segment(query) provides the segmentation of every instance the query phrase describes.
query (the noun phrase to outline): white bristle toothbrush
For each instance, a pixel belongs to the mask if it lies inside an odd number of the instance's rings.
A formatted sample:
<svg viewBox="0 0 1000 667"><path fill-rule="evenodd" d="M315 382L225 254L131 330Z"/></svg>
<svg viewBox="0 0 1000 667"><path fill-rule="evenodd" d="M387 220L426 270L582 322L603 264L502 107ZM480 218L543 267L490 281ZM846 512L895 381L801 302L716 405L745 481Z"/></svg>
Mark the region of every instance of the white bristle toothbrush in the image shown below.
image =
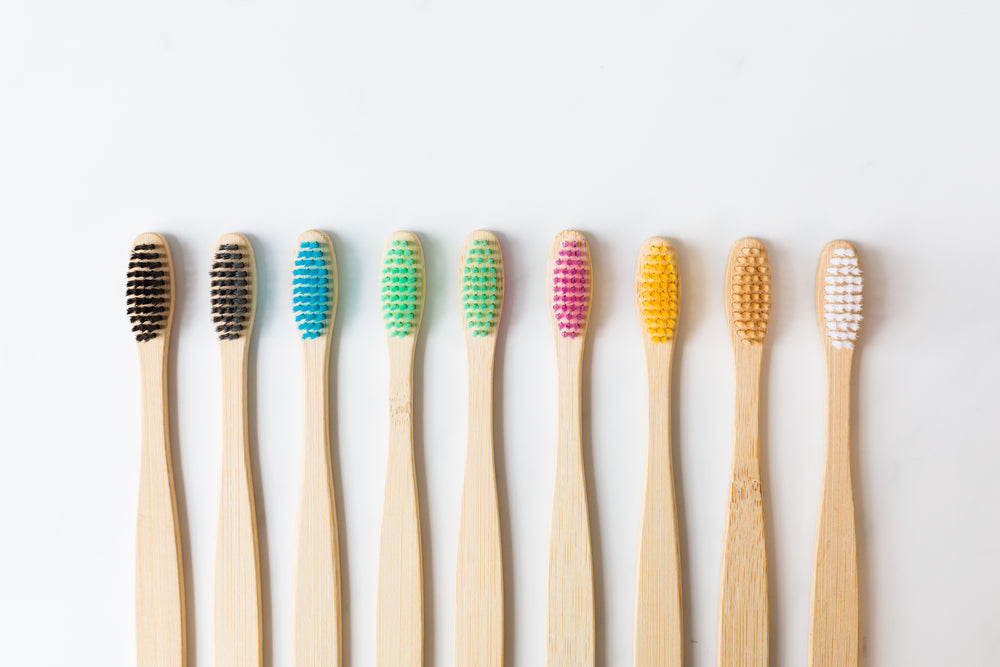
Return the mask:
<svg viewBox="0 0 1000 667"><path fill-rule="evenodd" d="M723 555L720 601L718 667L767 667L769 647L766 550L760 460L759 423L760 371L771 307L771 273L766 249L759 240L744 237L731 248L726 273L725 306L735 360L735 444Z"/></svg>
<svg viewBox="0 0 1000 667"><path fill-rule="evenodd" d="M456 628L455 667L503 667L503 598L501 542L493 444L493 373L494 355L503 301L503 263L499 244L493 233L478 231L468 235L463 245L459 281L469 374L468 439L462 497L456 581Z"/></svg>
<svg viewBox="0 0 1000 667"><path fill-rule="evenodd" d="M383 256L381 301L388 342L390 376L389 397L389 443L387 472L380 539L376 632L376 667L419 667L423 661L423 623L422 570L418 501L414 462L412 422L412 376L414 349L422 313L424 294L424 267L421 246L416 236L407 232L396 232L388 239Z"/></svg>
<svg viewBox="0 0 1000 667"><path fill-rule="evenodd" d="M827 440L824 478L817 533L815 569L813 581L809 655L809 667L857 667L859 659L859 613L856 538L850 455L850 399L853 350L858 337L862 316L863 277L856 251L847 241L834 241L825 247L820 258L816 282L816 306L827 366Z"/></svg>
<svg viewBox="0 0 1000 667"><path fill-rule="evenodd" d="M303 365L304 428L296 545L295 592L293 612L294 642L294 666L299 667L338 667L341 663L341 615L339 546L329 436L328 372L332 331L336 313L338 290L337 265L332 243L327 235L318 231L307 231L298 238L299 247L293 270L293 308L301 342Z"/></svg>
<svg viewBox="0 0 1000 667"><path fill-rule="evenodd" d="M127 274L127 311L138 346L141 380L141 452L136 555L136 627L137 663L139 667L183 667L186 663L185 607L180 535L172 469L168 420L167 364L174 302L173 269L168 245L160 235L145 233L137 237L132 245Z"/></svg>
<svg viewBox="0 0 1000 667"><path fill-rule="evenodd" d="M547 642L547 667L593 667L595 659L595 621L593 572L587 496L582 448L582 416L581 393L582 358L590 311L592 282L589 248L585 236L575 231L564 231L556 236L548 257L547 274L548 300L555 339L559 388L556 469L550 543L546 628Z"/></svg>
<svg viewBox="0 0 1000 667"><path fill-rule="evenodd" d="M253 251L248 239L240 234L226 234L219 239L210 270L211 308L216 331L220 344L222 379L222 457L215 567L214 616L215 644L215 667L261 667L263 634L258 545L253 482L250 464L247 389L248 353L256 306L257 279Z"/></svg>
<svg viewBox="0 0 1000 667"><path fill-rule="evenodd" d="M635 667L683 667L683 648L680 559L671 449L671 366L680 305L680 281L676 254L671 243L661 237L645 241L639 252L635 282L636 307L644 344L647 366L649 427L646 478L637 574L635 632Z"/></svg>

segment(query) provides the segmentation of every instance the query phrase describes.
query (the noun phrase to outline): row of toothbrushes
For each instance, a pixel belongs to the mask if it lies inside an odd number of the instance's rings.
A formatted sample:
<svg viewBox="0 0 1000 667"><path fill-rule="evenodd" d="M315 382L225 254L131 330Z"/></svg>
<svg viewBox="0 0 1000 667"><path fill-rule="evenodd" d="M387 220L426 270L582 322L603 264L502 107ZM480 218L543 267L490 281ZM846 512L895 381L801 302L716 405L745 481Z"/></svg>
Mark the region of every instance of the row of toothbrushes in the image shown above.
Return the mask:
<svg viewBox="0 0 1000 667"><path fill-rule="evenodd" d="M139 348L142 377L142 449L137 552L137 642L139 667L185 665L184 588L167 427L166 363L174 297L170 251L161 236L143 233L134 242L128 268L128 311ZM469 235L462 248L460 288L469 364L468 442L462 498L457 566L455 664L462 667L502 667L504 640L502 557L493 455L492 394L494 353L503 301L503 260L496 236L482 231ZM247 423L246 375L257 288L253 250L246 236L231 234L219 239L210 269L211 307L222 355L223 455L215 576L215 654L217 667L261 667L262 629L257 538ZM304 438L296 548L294 664L303 667L341 665L339 549L329 449L327 379L330 337L337 306L337 265L328 236L312 230L301 236L293 273L293 297L304 362ZM770 269L765 246L753 238L736 242L727 263L725 304L736 364L735 444L722 571L719 638L719 666L768 665L767 579L758 437L759 375L771 304ZM548 299L555 338L559 386L556 473L549 560L547 666L594 666L595 629L592 563L581 432L581 365L593 286L588 243L577 231L557 235L548 258ZM424 298L424 268L420 243L414 235L400 231L389 238L383 254L381 296L390 356L389 454L381 531L376 630L378 667L413 667L423 664L422 578L419 517L412 445L412 363ZM636 591L635 665L681 667L683 644L680 565L670 439L671 362L681 298L679 263L671 243L655 237L641 246L636 273L636 304L646 352L649 390L649 442ZM817 541L810 649L811 667L858 664L857 578L848 435L852 352L861 321L862 277L856 252L849 242L835 241L822 250L815 297L828 368L827 457Z"/></svg>

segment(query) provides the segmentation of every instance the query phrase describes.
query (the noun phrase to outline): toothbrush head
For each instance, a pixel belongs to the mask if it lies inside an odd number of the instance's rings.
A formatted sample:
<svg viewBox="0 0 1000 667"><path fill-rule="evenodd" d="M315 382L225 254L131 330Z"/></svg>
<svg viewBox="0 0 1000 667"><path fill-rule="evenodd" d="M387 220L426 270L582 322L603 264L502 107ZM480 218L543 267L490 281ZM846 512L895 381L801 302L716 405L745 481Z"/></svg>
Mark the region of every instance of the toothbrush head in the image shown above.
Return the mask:
<svg viewBox="0 0 1000 667"><path fill-rule="evenodd" d="M644 243L639 253L636 274L636 303L640 324L646 337L653 343L665 343L672 340L676 334L680 302L680 286L678 265L675 250L670 242L662 238L651 238Z"/></svg>
<svg viewBox="0 0 1000 667"><path fill-rule="evenodd" d="M248 337L252 328L256 303L255 285L256 275L253 251L248 238L241 234L227 234L219 239L213 258L210 271L210 298L211 310L216 332L220 341L233 341Z"/></svg>
<svg viewBox="0 0 1000 667"><path fill-rule="evenodd" d="M575 339L584 337L588 325L592 292L592 269L588 243L585 237L577 231L568 230L556 235L549 257L549 301L552 313L552 321L558 339Z"/></svg>
<svg viewBox="0 0 1000 667"><path fill-rule="evenodd" d="M848 241L835 241L827 244L822 253L819 264L817 278L817 308L821 333L825 340L835 349L852 349L858 337L863 316L862 310L863 292L863 275L855 248Z"/></svg>
<svg viewBox="0 0 1000 667"><path fill-rule="evenodd" d="M132 245L127 271L126 294L127 313L137 342L142 343L168 335L173 312L173 273L169 249L164 239L157 234L145 233L136 238Z"/></svg>
<svg viewBox="0 0 1000 667"><path fill-rule="evenodd" d="M771 272L766 248L758 239L745 238L736 242L731 250L727 267L726 289L725 296L727 320L734 340L747 344L762 345L765 341L771 309Z"/></svg>
<svg viewBox="0 0 1000 667"><path fill-rule="evenodd" d="M336 309L337 293L337 266L332 244L326 234L318 231L307 231L298 238L299 248L293 270L293 308L297 327L303 340L313 340L330 334Z"/></svg>
<svg viewBox="0 0 1000 667"><path fill-rule="evenodd" d="M391 235L384 249L381 288L381 299L384 323L390 339L401 338L416 334L422 315L425 282L422 249L416 236L408 232L397 232Z"/></svg>
<svg viewBox="0 0 1000 667"><path fill-rule="evenodd" d="M473 337L484 337L496 334L502 310L504 280L502 255L498 241L493 234L483 231L477 231L469 235L464 243L460 274L460 289L464 324L467 334Z"/></svg>

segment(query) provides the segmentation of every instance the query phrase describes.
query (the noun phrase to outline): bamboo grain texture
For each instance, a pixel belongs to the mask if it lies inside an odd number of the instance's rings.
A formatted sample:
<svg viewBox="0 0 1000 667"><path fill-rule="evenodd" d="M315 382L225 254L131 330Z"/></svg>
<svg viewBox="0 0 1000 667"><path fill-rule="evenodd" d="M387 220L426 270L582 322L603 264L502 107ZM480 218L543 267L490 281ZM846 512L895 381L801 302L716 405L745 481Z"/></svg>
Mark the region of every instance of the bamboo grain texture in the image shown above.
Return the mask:
<svg viewBox="0 0 1000 667"><path fill-rule="evenodd" d="M220 238L218 244L238 244L247 264L250 281L250 309L244 331L237 339L220 341L222 377L222 456L215 568L214 617L215 643L215 667L261 667L263 660L263 632L257 527L249 445L247 382L249 341L252 334L257 285L252 248L247 237L236 234L228 234Z"/></svg>
<svg viewBox="0 0 1000 667"><path fill-rule="evenodd" d="M467 447L461 503L456 574L455 641L455 667L502 667L504 662L504 615L502 554L493 441L493 374L498 322L494 322L491 332L477 337L472 329L465 327L469 382ZM475 232L468 237L463 247L463 259L475 240L494 244L499 256L499 246L491 233ZM501 259L499 265L500 296L496 316L498 320L502 309L503 277ZM459 289L461 294L462 276L460 272Z"/></svg>
<svg viewBox="0 0 1000 667"><path fill-rule="evenodd" d="M850 252L856 262L856 253L850 243L839 241L827 245L820 258L816 284L816 302L820 331L823 338L827 375L826 414L826 447L823 482L817 533L809 643L809 667L857 667L859 660L859 633L858 570L854 503L852 485L850 439L850 410L853 345L836 345L824 320L825 276L834 252L839 249ZM857 288L860 311L860 283Z"/></svg>
<svg viewBox="0 0 1000 667"><path fill-rule="evenodd" d="M156 234L145 233L136 238L132 245L154 245L161 258L168 282L166 320L156 338L137 343L140 369L141 423L141 446L136 548L136 629L137 661L138 667L183 667L187 662L184 580L179 526L171 457L168 413L167 366L174 300L173 272L169 249L164 239Z"/></svg>
<svg viewBox="0 0 1000 667"><path fill-rule="evenodd" d="M303 439L297 526L293 620L294 643L293 654L295 667L340 667L342 658L342 627L340 551L330 444L328 376L331 338L337 309L338 273L332 244L325 234L311 230L300 236L299 242L318 242L328 253L331 293L329 300L329 318L320 337L300 340L303 366Z"/></svg>

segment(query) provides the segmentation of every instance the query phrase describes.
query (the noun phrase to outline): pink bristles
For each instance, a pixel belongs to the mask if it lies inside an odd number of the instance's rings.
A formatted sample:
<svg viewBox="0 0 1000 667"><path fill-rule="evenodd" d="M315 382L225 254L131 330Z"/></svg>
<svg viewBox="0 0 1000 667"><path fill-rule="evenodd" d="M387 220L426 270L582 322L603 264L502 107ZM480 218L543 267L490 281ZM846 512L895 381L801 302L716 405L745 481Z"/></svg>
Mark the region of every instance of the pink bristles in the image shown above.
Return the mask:
<svg viewBox="0 0 1000 667"><path fill-rule="evenodd" d="M576 241L564 241L555 261L553 272L553 285L552 306L561 336L565 338L575 338L585 326L589 307L590 267L585 253Z"/></svg>

